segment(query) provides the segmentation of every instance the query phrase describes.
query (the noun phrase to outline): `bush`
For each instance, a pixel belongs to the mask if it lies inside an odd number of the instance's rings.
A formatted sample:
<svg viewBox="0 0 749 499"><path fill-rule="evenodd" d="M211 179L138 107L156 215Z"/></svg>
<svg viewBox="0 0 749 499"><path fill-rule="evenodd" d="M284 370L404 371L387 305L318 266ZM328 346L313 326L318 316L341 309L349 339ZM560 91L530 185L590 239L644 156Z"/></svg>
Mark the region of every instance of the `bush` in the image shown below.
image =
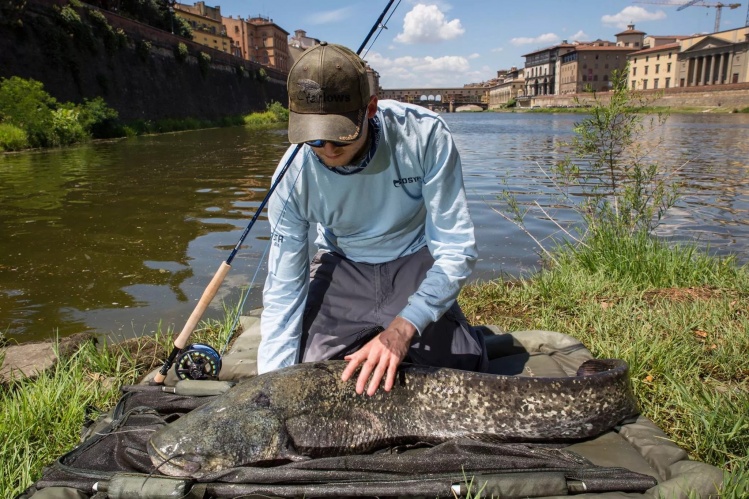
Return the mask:
<svg viewBox="0 0 749 499"><path fill-rule="evenodd" d="M210 66L211 58L206 52L200 51L198 55L198 64L202 75L205 76L207 73Z"/></svg>
<svg viewBox="0 0 749 499"><path fill-rule="evenodd" d="M152 45L150 41L139 40L136 45L136 52L140 58L144 63L148 58L151 51Z"/></svg>
<svg viewBox="0 0 749 499"><path fill-rule="evenodd" d="M4 122L15 126L26 131L30 147L42 147L50 145L50 131L52 124L52 112L57 106L57 101L44 90L42 83L34 80L27 80L15 76L8 79L0 79L0 119Z"/></svg>
<svg viewBox="0 0 749 499"><path fill-rule="evenodd" d="M107 106L104 100L99 96L91 100L86 99L80 107L80 113L79 120L85 130L94 138L107 138L116 137L124 135L122 128L118 121L118 115L117 111Z"/></svg>
<svg viewBox="0 0 749 499"><path fill-rule="evenodd" d="M265 112L252 113L244 117L244 124L253 127L261 127L288 122L289 112L283 105L278 102L272 101L266 108Z"/></svg>
<svg viewBox="0 0 749 499"><path fill-rule="evenodd" d="M29 147L28 139L25 131L9 123L0 123L0 151L15 151L25 149Z"/></svg>
<svg viewBox="0 0 749 499"><path fill-rule="evenodd" d="M256 77L258 81L263 82L267 81L268 77L267 73L264 68L260 68L256 73Z"/></svg>
<svg viewBox="0 0 749 499"><path fill-rule="evenodd" d="M79 120L80 112L75 106L67 106L52 111L52 131L51 140L54 142L50 145L64 146L83 141L90 137Z"/></svg>
<svg viewBox="0 0 749 499"><path fill-rule="evenodd" d="M188 48L184 43L180 42L175 48L174 51L175 59L181 63L185 62L189 54Z"/></svg>

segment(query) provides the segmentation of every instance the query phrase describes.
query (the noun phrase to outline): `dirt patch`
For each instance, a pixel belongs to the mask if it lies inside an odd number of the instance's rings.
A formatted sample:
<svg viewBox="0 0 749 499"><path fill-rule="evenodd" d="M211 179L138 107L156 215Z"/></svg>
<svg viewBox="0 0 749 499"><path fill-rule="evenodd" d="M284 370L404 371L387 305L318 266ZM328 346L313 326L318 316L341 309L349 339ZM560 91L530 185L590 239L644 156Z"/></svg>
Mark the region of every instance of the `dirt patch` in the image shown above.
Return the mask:
<svg viewBox="0 0 749 499"><path fill-rule="evenodd" d="M708 287L690 287L688 288L664 288L645 292L643 297L648 303L652 303L658 300L667 300L673 302L686 302L712 299L725 296L725 291L716 288Z"/></svg>
<svg viewBox="0 0 749 499"><path fill-rule="evenodd" d="M51 341L29 343L8 346L2 349L4 358L0 371L0 383L6 383L13 378L26 377L33 377L50 368L57 362L58 358L68 356L80 349L83 344L89 341L96 342L95 336L89 333L80 333L60 339L58 343Z"/></svg>

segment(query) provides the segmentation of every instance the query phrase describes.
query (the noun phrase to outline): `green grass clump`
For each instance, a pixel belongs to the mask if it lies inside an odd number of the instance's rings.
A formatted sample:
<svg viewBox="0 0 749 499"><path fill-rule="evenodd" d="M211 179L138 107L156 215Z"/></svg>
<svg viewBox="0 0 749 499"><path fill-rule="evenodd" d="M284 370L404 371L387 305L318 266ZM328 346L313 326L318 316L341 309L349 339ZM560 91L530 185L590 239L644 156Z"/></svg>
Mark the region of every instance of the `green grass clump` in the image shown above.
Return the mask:
<svg viewBox="0 0 749 499"><path fill-rule="evenodd" d="M0 497L15 497L39 479L42 469L78 444L82 426L90 410L94 407L93 417L112 408L121 396L120 387L125 384L134 384L146 374L161 365L172 347L173 336L159 329L154 336L146 336L118 344L97 346L90 342L86 343L72 355L62 357L53 368L33 378L19 378L0 388L0 480ZM225 308L225 318L221 320L209 320L202 322L190 341L210 344L220 352L226 342L238 311L236 307L232 309ZM5 353L0 348L0 362Z"/></svg>
<svg viewBox="0 0 749 499"><path fill-rule="evenodd" d="M280 124L285 124L288 122L289 112L283 105L274 101L267 106L266 111L254 113L252 113L244 117L244 122L247 127L260 128L274 126Z"/></svg>
<svg viewBox="0 0 749 499"><path fill-rule="evenodd" d="M474 324L496 324L508 331L541 329L561 332L577 338L598 357L622 359L629 363L632 382L643 414L652 420L693 458L726 470L725 497L738 497L749 488L749 310L749 268L736 266L733 260L710 257L689 246L672 248L654 239L636 235L629 238L608 239L602 236L589 240L587 246L559 249L556 262L532 277L510 282L493 281L465 287L460 299L464 311Z"/></svg>

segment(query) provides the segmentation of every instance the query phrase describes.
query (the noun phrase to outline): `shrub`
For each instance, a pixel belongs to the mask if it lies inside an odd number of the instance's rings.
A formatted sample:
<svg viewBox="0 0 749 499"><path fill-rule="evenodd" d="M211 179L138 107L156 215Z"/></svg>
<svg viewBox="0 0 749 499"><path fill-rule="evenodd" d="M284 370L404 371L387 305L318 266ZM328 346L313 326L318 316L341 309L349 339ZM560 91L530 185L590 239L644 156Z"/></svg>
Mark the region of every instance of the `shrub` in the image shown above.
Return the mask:
<svg viewBox="0 0 749 499"><path fill-rule="evenodd" d="M79 120L80 112L75 106L66 106L52 111L52 137L53 145L57 145L61 146L68 145L85 140L90 137Z"/></svg>
<svg viewBox="0 0 749 499"><path fill-rule="evenodd" d="M256 77L258 81L263 82L267 81L268 77L267 73L264 68L260 68L256 73Z"/></svg>
<svg viewBox="0 0 749 499"><path fill-rule="evenodd" d="M96 51L96 44L89 25L84 23L76 10L70 5L65 5L59 12L59 23L68 33L73 35L74 40L81 46L89 50L94 54Z"/></svg>
<svg viewBox="0 0 749 499"><path fill-rule="evenodd" d="M187 46L181 42L175 47L174 51L175 59L181 63L185 62L189 54Z"/></svg>
<svg viewBox="0 0 749 499"><path fill-rule="evenodd" d="M211 56L201 50L198 55L198 62L199 68L203 76L207 74L211 60Z"/></svg>
<svg viewBox="0 0 749 499"><path fill-rule="evenodd" d="M141 60L145 62L148 58L150 54L152 46L151 41L139 40L136 45L136 52Z"/></svg>
<svg viewBox="0 0 749 499"><path fill-rule="evenodd" d="M87 16L91 24L96 30L102 38L108 53L112 53L121 47L117 35L105 16L98 10L91 8L89 8L87 12Z"/></svg>
<svg viewBox="0 0 749 499"><path fill-rule="evenodd" d="M28 80L15 76L8 79L0 79L0 120L22 129L26 132L29 143L32 147L42 147L48 145L52 118L52 112L57 106L57 101L44 90L42 83L34 80Z"/></svg>
<svg viewBox="0 0 749 499"><path fill-rule="evenodd" d="M627 68L612 73L610 99L606 102L594 94L593 103L588 112L589 116L574 125L575 135L571 141L559 144L565 153L564 159L551 167L546 174L552 181L557 192L552 203L568 208L579 215L583 222L579 238L552 219L568 237L583 248L596 239L613 240L641 235L651 236L667 211L674 205L678 197L679 183L675 176L677 169L668 169L650 159L650 152L662 142L654 132L667 118L662 112L646 115L640 111L651 109L649 105L657 96L646 97L627 88ZM532 208L522 208L514 195L505 192L503 196L507 204L510 215L499 212L501 216L517 225L533 239L547 257L554 258L550 251L528 231L523 219ZM543 218L550 215L541 208Z"/></svg>
<svg viewBox="0 0 749 499"><path fill-rule="evenodd" d="M9 123L0 123L0 151L15 151L28 148L29 146L28 139L25 131Z"/></svg>
<svg viewBox="0 0 749 499"><path fill-rule="evenodd" d="M79 106L80 112L79 121L85 130L94 138L110 138L124 135L122 128L118 121L118 115L117 111L107 106L105 101L101 97L97 97L91 100L86 99L83 104Z"/></svg>

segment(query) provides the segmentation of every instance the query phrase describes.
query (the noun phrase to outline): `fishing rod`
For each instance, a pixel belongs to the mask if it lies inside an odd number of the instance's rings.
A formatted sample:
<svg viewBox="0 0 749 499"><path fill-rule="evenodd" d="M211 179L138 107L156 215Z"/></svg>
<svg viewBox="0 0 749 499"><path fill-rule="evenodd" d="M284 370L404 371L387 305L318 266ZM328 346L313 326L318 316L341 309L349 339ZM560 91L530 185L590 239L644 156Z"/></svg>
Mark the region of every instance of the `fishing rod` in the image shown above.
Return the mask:
<svg viewBox="0 0 749 499"><path fill-rule="evenodd" d="M208 345L196 344L188 345L188 341L198 323L210 304L229 271L233 260L260 214L301 148L303 144L297 144L257 209L254 215L242 233L237 243L226 260L222 263L214 276L209 283L180 333L174 340L172 350L152 381L157 384L163 384L169 371L176 359L177 364L176 368L178 379L204 379L217 377L221 367L221 359L217 351ZM386 28L381 23L394 1L390 0L370 30L357 52L359 56L376 30Z"/></svg>

